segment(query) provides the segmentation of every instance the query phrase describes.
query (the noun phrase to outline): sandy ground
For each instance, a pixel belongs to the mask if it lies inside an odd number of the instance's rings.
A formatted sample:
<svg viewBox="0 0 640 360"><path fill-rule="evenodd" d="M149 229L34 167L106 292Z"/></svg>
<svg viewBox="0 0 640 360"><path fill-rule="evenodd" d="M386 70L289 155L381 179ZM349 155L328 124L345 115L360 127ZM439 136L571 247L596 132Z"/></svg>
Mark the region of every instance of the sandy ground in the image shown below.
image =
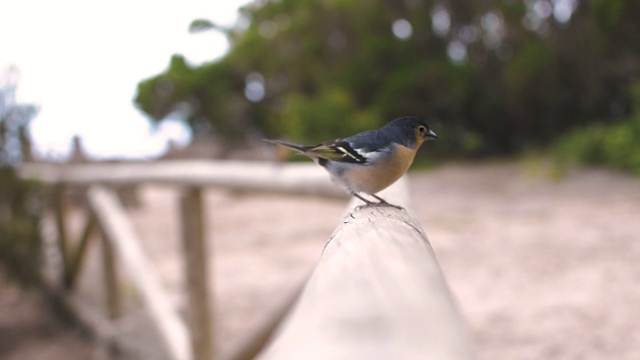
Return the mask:
<svg viewBox="0 0 640 360"><path fill-rule="evenodd" d="M527 162L517 164L447 165L430 172L410 174L410 186L419 219L428 235L463 317L468 322L480 359L640 359L640 283L640 181L625 175L597 169L572 169L558 179L554 170L543 163ZM222 351L227 351L259 324L299 286L316 262L328 237L340 220L346 201L237 193L210 189L206 194L207 222L215 297L216 335ZM185 305L177 212L179 193L168 187L146 186L140 189L141 207L129 210L146 252L158 270L175 303L182 309ZM125 282L123 287L130 300L127 306L128 316L117 324L126 347L140 359L160 359L153 335L143 329L148 325L134 293ZM101 307L99 248L96 241L78 295ZM0 358L40 359L32 356L16 357L20 349L0 341ZM0 315L0 331L8 331L5 318ZM8 306L3 294L0 309ZM72 359L97 358L93 356L68 357ZM83 215L75 214L77 224Z"/></svg>
<svg viewBox="0 0 640 360"><path fill-rule="evenodd" d="M560 181L553 181L547 168L538 164L504 166L446 167L432 174L425 174L414 177L413 192L425 200L417 202L421 220L429 236L463 314L470 324L481 359L640 359L640 286L637 280L640 275L640 182L629 177L599 170L572 170Z"/></svg>

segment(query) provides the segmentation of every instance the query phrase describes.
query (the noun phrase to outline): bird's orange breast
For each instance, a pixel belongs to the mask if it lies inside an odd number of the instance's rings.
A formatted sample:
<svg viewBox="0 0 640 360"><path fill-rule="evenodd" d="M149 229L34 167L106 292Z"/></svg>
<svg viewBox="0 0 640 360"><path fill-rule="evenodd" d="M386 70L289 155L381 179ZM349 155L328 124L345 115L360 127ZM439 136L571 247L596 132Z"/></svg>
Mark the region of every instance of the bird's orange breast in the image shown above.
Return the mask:
<svg viewBox="0 0 640 360"><path fill-rule="evenodd" d="M374 194L388 187L400 178L410 167L415 157L416 151L410 148L401 145L397 145L393 154L381 160L377 163L371 165L354 167L347 172L345 176L350 179L351 185L350 187L352 191Z"/></svg>

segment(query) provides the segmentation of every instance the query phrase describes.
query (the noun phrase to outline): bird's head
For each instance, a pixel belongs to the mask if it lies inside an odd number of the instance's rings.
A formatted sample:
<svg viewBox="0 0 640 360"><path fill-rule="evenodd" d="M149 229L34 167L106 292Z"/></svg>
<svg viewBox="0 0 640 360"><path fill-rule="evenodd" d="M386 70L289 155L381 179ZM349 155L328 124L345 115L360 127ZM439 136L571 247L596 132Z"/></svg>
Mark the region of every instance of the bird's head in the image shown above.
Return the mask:
<svg viewBox="0 0 640 360"><path fill-rule="evenodd" d="M396 141L401 144L410 148L417 148L425 141L438 139L436 133L430 129L426 122L415 117L406 116L406 117L397 118L386 125L385 127Z"/></svg>

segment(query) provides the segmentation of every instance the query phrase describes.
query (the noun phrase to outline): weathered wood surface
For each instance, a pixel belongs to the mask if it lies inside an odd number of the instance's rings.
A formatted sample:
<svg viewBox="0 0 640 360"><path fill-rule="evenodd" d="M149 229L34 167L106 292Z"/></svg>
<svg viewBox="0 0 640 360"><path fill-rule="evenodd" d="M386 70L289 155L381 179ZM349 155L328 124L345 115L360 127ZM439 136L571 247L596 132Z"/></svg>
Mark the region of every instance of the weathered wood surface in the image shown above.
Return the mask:
<svg viewBox="0 0 640 360"><path fill-rule="evenodd" d="M36 179L48 183L91 184L95 183L128 184L142 182L189 186L220 186L230 189L316 195L335 197L346 197L346 193L331 183L326 171L313 163L281 164L262 162L231 161L182 160L177 161L142 162L136 163L95 163L76 165L32 163L23 164L20 169L20 175L24 178Z"/></svg>
<svg viewBox="0 0 640 360"><path fill-rule="evenodd" d="M179 316L174 306L169 302L169 298L149 260L144 255L139 245L140 241L135 231L132 223L125 210L119 202L114 192L98 185L94 185L88 189L88 197L89 203L107 240L117 254L117 258L125 267L148 310L151 317L158 327L160 334L167 345L170 356L175 360L190 360L192 353L188 330L184 322Z"/></svg>
<svg viewBox="0 0 640 360"><path fill-rule="evenodd" d="M475 359L474 353L465 329L450 294L432 249L420 225L411 214L411 210L400 210L390 207L352 207L331 237L314 272L307 283L298 301L265 351L260 354L259 359L332 359ZM406 187L402 181L382 194L389 202L408 207Z"/></svg>

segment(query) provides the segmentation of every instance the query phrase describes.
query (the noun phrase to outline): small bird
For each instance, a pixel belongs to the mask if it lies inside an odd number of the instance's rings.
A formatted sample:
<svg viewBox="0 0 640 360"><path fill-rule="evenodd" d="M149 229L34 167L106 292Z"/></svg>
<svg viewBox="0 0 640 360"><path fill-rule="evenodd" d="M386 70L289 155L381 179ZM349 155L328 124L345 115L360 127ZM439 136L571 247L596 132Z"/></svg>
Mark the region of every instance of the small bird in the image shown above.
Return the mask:
<svg viewBox="0 0 640 360"><path fill-rule="evenodd" d="M362 132L346 138L329 141L313 146L305 146L278 140L264 140L270 143L285 146L309 157L329 172L333 181L370 206L385 205L400 208L389 203L375 194L388 187L400 178L410 167L417 151L424 141L437 139L437 135L428 126L425 122L415 117L406 116L395 119L381 128ZM357 193L365 193L375 198L380 202L371 202Z"/></svg>

